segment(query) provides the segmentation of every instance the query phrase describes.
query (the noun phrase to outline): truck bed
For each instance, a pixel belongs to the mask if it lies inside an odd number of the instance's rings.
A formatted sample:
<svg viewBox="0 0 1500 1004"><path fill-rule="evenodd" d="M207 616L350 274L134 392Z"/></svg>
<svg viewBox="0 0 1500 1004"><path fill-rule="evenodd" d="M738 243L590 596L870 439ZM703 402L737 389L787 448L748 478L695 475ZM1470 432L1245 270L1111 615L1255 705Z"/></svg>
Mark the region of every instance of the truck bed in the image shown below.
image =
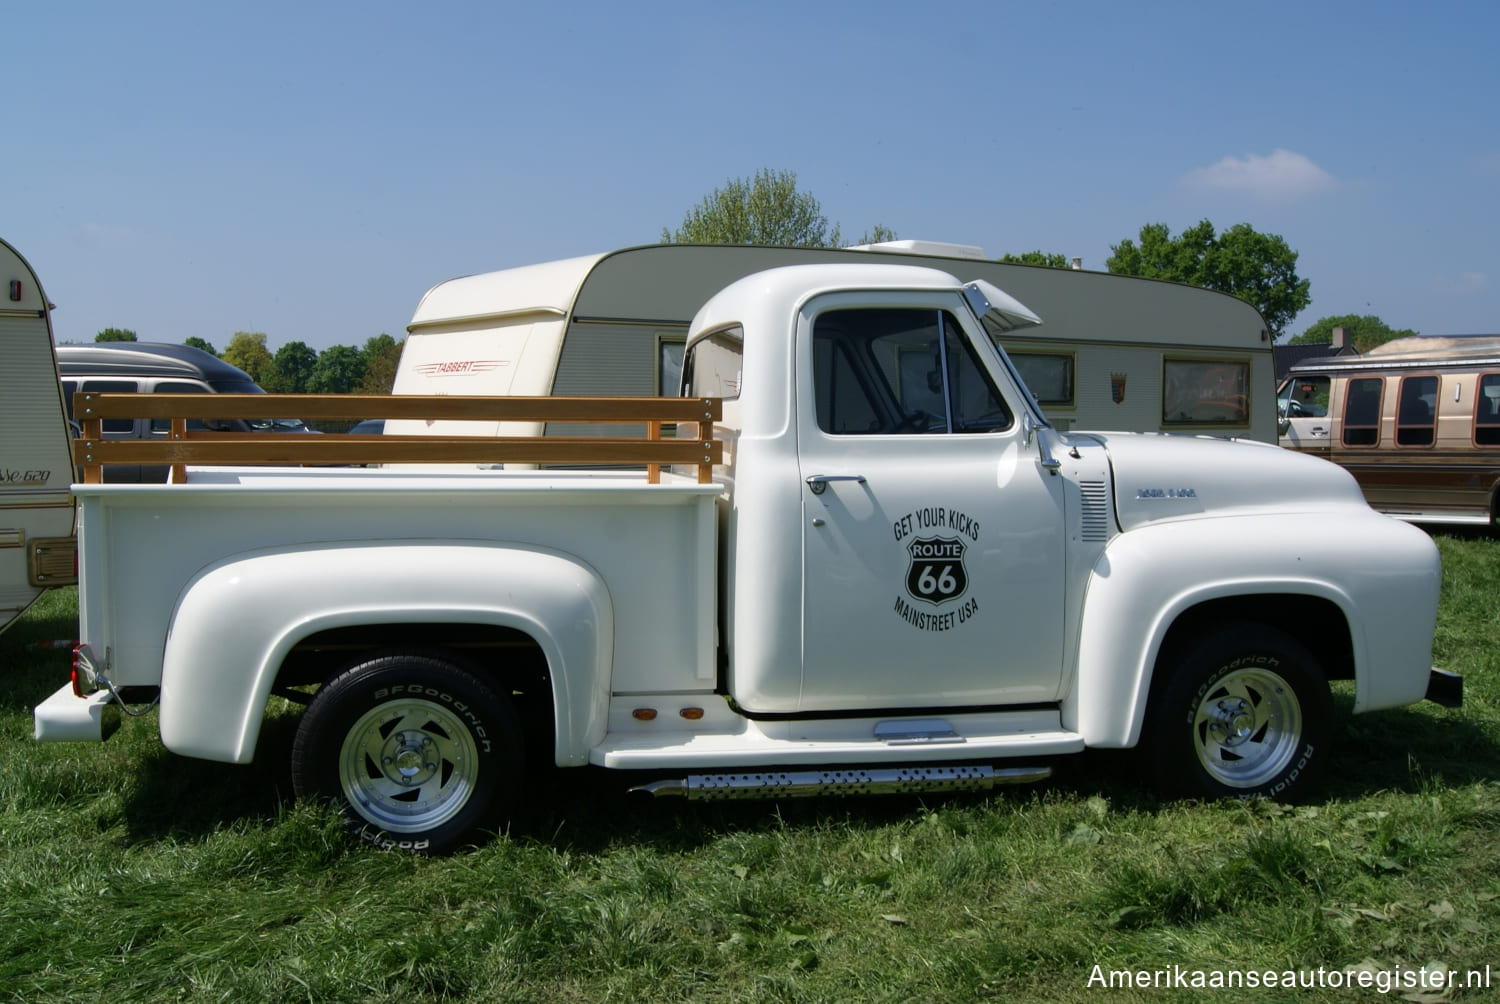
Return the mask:
<svg viewBox="0 0 1500 1004"><path fill-rule="evenodd" d="M453 543L503 545L509 542L581 557L597 572L609 589L616 628L613 692L712 688L715 596L715 502L721 488L669 474L650 485L643 472L507 471L421 474L385 469L190 468L186 485L79 485L79 547L89 586L79 595L83 637L109 640L112 678L117 686L155 686L179 596L195 577L232 558L273 551L306 551L309 547ZM488 552L476 548L475 562Z"/></svg>

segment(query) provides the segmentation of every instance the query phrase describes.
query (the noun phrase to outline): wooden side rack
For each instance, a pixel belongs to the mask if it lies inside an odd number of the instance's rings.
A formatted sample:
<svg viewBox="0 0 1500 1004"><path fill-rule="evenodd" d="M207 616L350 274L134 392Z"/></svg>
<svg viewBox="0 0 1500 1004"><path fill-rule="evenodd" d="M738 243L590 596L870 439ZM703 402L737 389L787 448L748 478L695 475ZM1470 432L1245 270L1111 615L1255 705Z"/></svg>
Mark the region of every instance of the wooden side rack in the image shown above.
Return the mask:
<svg viewBox="0 0 1500 1004"><path fill-rule="evenodd" d="M83 483L101 483L106 464L171 465L170 482L186 482L186 465L240 465L321 466L416 463L504 463L582 466L646 466L649 483L659 483L663 465L695 466L699 483L709 483L713 466L722 462L722 443L706 435L723 415L720 398L555 397L213 394L115 394L79 392L74 395L74 414L82 433L73 443L73 462L83 470ZM644 425L645 434L611 437L549 436L362 435L189 430L189 420L273 419L292 417L315 420L401 419ZM106 419L156 419L169 425L162 437L146 439L106 439L102 428ZM679 436L663 438L663 425L677 423Z"/></svg>

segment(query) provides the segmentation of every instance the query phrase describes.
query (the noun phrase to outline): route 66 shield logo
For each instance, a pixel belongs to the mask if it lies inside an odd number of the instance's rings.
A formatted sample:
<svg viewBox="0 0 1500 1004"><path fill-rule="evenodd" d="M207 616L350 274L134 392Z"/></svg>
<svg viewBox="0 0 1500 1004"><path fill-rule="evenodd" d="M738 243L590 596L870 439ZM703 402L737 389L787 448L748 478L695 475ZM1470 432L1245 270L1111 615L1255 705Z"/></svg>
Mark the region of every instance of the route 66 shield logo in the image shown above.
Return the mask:
<svg viewBox="0 0 1500 1004"><path fill-rule="evenodd" d="M967 571L963 562L966 545L962 540L955 538L919 538L909 544L910 563L906 578L906 590L913 599L938 605L961 596L968 587Z"/></svg>

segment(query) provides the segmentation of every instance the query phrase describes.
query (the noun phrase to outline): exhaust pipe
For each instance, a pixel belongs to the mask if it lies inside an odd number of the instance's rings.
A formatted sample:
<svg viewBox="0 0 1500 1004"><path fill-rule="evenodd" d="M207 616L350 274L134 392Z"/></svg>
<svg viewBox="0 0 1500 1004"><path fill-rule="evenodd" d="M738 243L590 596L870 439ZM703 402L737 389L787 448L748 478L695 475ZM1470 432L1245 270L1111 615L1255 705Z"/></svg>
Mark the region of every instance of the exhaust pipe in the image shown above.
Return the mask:
<svg viewBox="0 0 1500 1004"><path fill-rule="evenodd" d="M648 783L629 789L659 797L682 797L691 800L715 800L989 790L997 785L1039 782L1051 776L1052 768L1044 766L997 768L987 764L944 767L919 767L697 775Z"/></svg>

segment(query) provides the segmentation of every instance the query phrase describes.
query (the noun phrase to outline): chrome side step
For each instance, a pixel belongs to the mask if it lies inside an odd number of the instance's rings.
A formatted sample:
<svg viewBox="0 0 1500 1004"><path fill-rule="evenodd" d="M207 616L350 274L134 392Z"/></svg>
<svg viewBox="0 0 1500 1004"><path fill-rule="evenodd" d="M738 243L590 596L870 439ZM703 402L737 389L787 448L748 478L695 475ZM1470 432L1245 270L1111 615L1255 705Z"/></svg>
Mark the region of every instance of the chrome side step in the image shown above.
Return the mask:
<svg viewBox="0 0 1500 1004"><path fill-rule="evenodd" d="M1052 768L1043 766L997 768L987 764L941 767L921 767L692 775L679 780L661 780L629 789L659 797L682 797L692 800L715 800L986 790L998 785L1039 782L1051 776Z"/></svg>

